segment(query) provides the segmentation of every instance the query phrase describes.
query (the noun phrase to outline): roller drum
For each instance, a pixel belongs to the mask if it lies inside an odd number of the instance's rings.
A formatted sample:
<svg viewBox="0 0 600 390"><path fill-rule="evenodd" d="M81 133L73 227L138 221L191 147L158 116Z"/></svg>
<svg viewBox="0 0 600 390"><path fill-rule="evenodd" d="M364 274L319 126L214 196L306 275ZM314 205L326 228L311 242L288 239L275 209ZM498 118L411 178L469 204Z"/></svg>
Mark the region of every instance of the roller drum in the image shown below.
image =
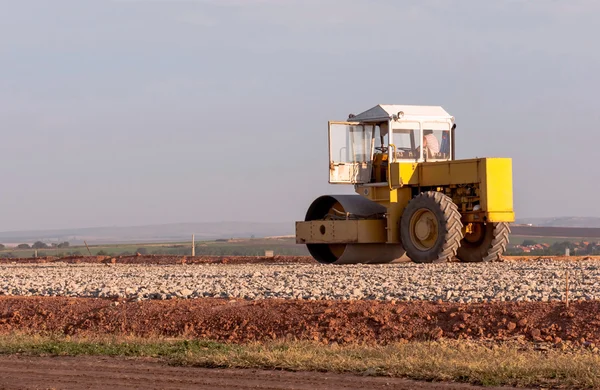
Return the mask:
<svg viewBox="0 0 600 390"><path fill-rule="evenodd" d="M319 262L325 264L367 264L390 263L407 259L404 248L399 244L307 244L307 248L312 256ZM385 207L358 195L325 195L315 199L307 211L304 221L309 221L326 219L341 218L348 213L348 218L379 219L383 219L386 211Z"/></svg>

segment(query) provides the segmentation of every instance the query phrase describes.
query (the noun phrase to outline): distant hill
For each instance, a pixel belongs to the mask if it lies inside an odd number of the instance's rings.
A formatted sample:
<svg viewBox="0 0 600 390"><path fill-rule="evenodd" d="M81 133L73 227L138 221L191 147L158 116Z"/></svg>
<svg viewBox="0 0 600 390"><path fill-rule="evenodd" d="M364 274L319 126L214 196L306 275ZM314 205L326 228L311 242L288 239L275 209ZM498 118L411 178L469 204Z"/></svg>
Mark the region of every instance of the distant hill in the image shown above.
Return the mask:
<svg viewBox="0 0 600 390"><path fill-rule="evenodd" d="M557 217L553 218L528 218L518 219L514 222L517 224L530 224L542 227L561 227L584 228L600 228L600 218L596 217Z"/></svg>
<svg viewBox="0 0 600 390"><path fill-rule="evenodd" d="M197 241L232 238L248 238L252 236L258 237L287 235L294 234L295 223L265 223L243 222L216 222L214 223L187 223L121 227L104 227L30 231L0 232L0 243L6 244L25 243L32 243L36 241L51 242L62 242L67 241L73 244L83 244L84 240L89 244L128 243L186 241L190 240L193 233Z"/></svg>

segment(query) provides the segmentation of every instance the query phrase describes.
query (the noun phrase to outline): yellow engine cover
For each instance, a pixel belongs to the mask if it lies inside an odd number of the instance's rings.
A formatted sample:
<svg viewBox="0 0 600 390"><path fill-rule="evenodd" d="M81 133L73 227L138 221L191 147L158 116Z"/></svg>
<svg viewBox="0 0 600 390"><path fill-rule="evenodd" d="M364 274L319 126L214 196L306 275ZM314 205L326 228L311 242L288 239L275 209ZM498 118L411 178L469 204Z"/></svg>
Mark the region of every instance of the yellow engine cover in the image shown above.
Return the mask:
<svg viewBox="0 0 600 390"><path fill-rule="evenodd" d="M390 176L392 189L407 187L441 187L456 186L466 184L478 184L481 209L477 211L469 212L464 219L470 222L514 222L512 170L512 158L478 158L440 162L413 163L415 164L393 162L390 166Z"/></svg>

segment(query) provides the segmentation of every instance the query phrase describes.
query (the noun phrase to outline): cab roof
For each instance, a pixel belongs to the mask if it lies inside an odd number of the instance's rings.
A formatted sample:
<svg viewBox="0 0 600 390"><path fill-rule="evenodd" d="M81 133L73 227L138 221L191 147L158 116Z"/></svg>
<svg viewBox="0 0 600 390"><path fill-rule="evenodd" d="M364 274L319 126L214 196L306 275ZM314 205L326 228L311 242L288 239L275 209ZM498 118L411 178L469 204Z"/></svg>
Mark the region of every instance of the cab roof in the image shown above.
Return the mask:
<svg viewBox="0 0 600 390"><path fill-rule="evenodd" d="M454 121L454 118L440 106L428 106L406 105L396 105L380 104L355 116L349 116L348 121L357 122L372 122L387 121L400 113L404 113L400 119L416 120L425 119L438 119Z"/></svg>

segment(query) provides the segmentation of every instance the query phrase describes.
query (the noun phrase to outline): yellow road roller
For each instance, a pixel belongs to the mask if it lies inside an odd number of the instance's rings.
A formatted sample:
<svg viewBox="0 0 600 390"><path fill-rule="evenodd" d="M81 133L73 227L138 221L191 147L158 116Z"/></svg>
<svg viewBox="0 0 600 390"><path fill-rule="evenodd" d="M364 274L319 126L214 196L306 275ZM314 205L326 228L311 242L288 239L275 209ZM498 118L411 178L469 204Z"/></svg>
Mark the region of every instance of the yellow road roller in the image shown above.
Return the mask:
<svg viewBox="0 0 600 390"><path fill-rule="evenodd" d="M322 264L375 264L410 260L417 263L462 262L489 262L501 260L509 239L509 223L514 222L511 158L491 158L455 159L455 118L439 106L393 105L378 105L357 115L351 114L346 121L328 121L329 149L329 184L354 185L354 195L323 195L314 200L307 210L304 221L296 221L296 243L305 245L313 258Z"/></svg>

